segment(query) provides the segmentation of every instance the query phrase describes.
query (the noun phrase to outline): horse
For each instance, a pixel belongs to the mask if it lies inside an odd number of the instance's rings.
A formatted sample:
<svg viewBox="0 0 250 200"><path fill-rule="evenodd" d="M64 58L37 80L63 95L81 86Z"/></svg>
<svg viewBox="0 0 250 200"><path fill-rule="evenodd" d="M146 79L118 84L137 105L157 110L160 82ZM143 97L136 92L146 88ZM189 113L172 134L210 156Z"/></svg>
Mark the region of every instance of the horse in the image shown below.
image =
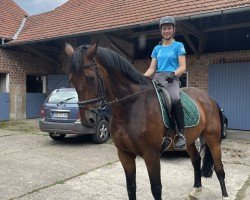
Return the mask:
<svg viewBox="0 0 250 200"><path fill-rule="evenodd" d="M140 73L124 58L117 53L107 48L99 47L98 42L93 45L83 45L74 49L70 44L66 43L65 47L65 51L68 56L70 61L69 72L69 80L76 89L79 99L79 106L81 122L83 126L93 126L93 119L96 114L95 108L111 105L112 117L109 126L111 137L117 149L119 159L124 169L129 200L136 200L136 167L135 160L138 155L144 159L150 180L152 196L157 200L162 199L162 188L160 170L160 160L162 144L163 139L169 129L164 126L158 100L151 80ZM211 177L214 169L220 184L223 198L228 196L225 184L225 174L221 158L221 126L220 111L215 101L204 91L197 88L188 87L183 90L196 102L200 115L200 120L196 127L185 128L186 144L186 148L192 163L194 170L194 182L193 189L189 194L190 197L195 196L202 188L201 177ZM195 141L201 134L205 142L205 154L202 159L195 146ZM202 168L200 163L203 162Z"/></svg>

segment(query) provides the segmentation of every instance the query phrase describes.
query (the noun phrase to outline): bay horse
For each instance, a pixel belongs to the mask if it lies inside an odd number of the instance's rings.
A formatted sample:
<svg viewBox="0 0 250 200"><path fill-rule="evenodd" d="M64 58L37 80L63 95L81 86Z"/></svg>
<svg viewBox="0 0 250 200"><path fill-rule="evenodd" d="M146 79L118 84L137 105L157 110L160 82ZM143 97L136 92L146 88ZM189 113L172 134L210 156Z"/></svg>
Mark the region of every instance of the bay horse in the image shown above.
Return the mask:
<svg viewBox="0 0 250 200"><path fill-rule="evenodd" d="M91 45L83 45L75 49L71 45L66 43L65 51L68 56L70 61L69 74L69 79L77 91L79 99L78 106L79 104L81 122L83 126L93 126L93 115L97 115L94 108L99 107L104 107L108 104L112 104L112 118L110 122L110 133L114 143L117 148L119 160L120 160L125 172L128 196L130 200L136 200L136 167L135 160L138 155L144 159L150 180L152 196L157 200L162 199L162 188L160 170L160 158L163 138L168 131L163 122L159 103L151 80L138 72L128 61L118 54L113 51L106 48L98 47L98 43ZM225 174L221 158L221 126L220 111L215 101L209 97L207 93L199 89L190 87L184 89L185 93L189 95L196 103L200 114L200 122L194 127L186 128L185 132L187 144L187 151L191 159L194 170L194 189L188 196L195 196L194 194L202 189L201 177L211 177L214 168L220 184L223 198L228 196L225 184ZM205 154L202 160L195 146L195 141L201 134L205 141ZM201 161L204 162L201 168Z"/></svg>

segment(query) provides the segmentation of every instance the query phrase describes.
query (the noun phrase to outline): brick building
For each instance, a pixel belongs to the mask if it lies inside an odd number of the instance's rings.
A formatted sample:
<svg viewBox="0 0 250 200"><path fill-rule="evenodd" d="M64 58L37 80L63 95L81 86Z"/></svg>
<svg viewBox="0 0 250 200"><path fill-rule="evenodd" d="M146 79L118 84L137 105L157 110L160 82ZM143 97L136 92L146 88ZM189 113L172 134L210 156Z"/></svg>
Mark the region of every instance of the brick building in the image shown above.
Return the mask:
<svg viewBox="0 0 250 200"><path fill-rule="evenodd" d="M28 100L29 94L38 93L42 95L33 98L44 98L50 87L51 77L64 77L67 73L67 58L64 53L63 47L65 42L69 42L75 46L94 43L96 40L100 40L100 45L114 50L121 54L134 64L139 71L145 72L150 62L150 54L153 47L160 41L160 34L158 26L159 19L166 15L174 16L177 21L177 28L176 39L184 43L187 51L187 76L185 80L187 85L204 89L224 107L230 121L235 123L229 123L230 128L249 130L249 122L250 105L242 100L250 97L250 90L239 85L237 80L245 80L244 84L249 84L248 75L250 67L250 5L248 0L230 1L195 0L183 1L172 0L168 1L139 0L135 1L128 0L124 1L109 0L104 2L93 0L89 1L77 0L71 0L52 11L34 16L29 16L11 0L3 0L3 5L0 9L0 36L2 42L0 46L0 92L10 94L10 118L15 119L29 118L27 111L30 104ZM239 88L239 98L231 98L231 92L227 90L227 85L235 80L234 88ZM243 105L237 111L234 105ZM239 112L245 108L246 113ZM226 74L225 78L222 74Z"/></svg>

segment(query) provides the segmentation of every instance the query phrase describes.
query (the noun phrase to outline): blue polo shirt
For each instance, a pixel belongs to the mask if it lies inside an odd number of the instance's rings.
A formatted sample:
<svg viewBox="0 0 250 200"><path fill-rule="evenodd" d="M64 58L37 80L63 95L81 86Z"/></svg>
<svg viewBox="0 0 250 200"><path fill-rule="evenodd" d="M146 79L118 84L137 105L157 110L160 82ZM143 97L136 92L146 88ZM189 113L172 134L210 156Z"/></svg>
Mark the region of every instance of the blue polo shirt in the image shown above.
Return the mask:
<svg viewBox="0 0 250 200"><path fill-rule="evenodd" d="M184 46L181 42L174 41L171 45L165 46L164 46L161 44L155 46L152 52L151 57L157 59L157 68L156 72L172 72L179 68L179 62L178 57L182 55L185 55L186 53Z"/></svg>

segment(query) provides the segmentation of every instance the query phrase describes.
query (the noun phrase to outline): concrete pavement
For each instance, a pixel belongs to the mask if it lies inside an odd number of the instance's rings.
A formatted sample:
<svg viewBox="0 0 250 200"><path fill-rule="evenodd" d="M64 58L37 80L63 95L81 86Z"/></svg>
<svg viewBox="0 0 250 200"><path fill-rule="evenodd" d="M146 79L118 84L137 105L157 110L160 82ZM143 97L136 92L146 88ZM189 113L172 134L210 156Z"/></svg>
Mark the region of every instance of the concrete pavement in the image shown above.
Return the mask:
<svg viewBox="0 0 250 200"><path fill-rule="evenodd" d="M124 173L117 156L116 149L111 141L107 144L97 145L92 143L89 137L77 137L67 138L62 142L56 142L50 139L46 134L42 133L35 129L30 132L16 129L9 130L5 128L0 130L0 177L1 181L0 188L0 199L40 200L69 199L75 200L84 199L88 200L109 199L107 200L127 199L126 185ZM222 142L223 159L226 175L226 185L231 199L250 199L250 137L249 132L244 133L235 131L230 131L228 138ZM188 157L182 154L167 154L161 158L161 167L163 194L163 199L168 199L172 200L183 199L192 190L193 180L193 169L190 161ZM146 200L153 199L150 189L149 181L145 165L141 158L137 158L137 196L139 200ZM198 199L221 199L221 193L219 183L215 175L210 179L202 179L203 189Z"/></svg>

